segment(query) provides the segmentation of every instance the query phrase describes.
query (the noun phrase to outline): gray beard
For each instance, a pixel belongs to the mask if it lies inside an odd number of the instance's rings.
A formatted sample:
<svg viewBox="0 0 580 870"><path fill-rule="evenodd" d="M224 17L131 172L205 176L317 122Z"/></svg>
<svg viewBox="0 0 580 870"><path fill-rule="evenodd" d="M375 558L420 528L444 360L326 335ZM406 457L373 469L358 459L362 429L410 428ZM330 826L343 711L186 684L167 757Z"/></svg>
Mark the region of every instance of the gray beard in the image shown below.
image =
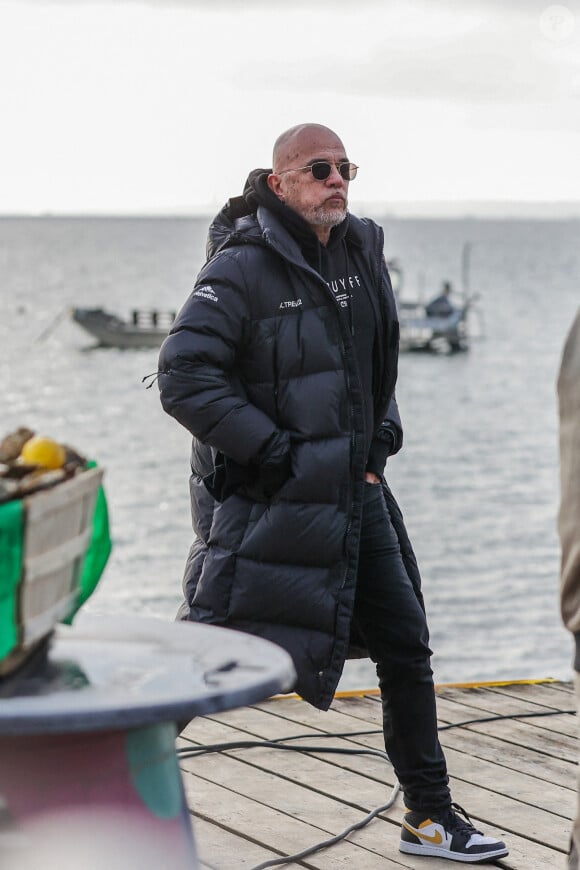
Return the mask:
<svg viewBox="0 0 580 870"><path fill-rule="evenodd" d="M347 213L346 206L344 210L340 209L329 209L323 206L313 209L306 219L311 225L318 226L336 226L343 222L346 218Z"/></svg>

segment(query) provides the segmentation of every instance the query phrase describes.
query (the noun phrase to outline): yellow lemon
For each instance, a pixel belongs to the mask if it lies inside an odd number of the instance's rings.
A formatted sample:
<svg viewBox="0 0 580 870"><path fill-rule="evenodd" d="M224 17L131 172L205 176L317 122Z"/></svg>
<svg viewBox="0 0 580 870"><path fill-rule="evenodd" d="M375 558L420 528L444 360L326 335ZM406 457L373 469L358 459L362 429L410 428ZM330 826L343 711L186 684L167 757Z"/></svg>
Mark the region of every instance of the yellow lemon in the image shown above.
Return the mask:
<svg viewBox="0 0 580 870"><path fill-rule="evenodd" d="M44 468L52 470L61 468L65 464L66 458L65 449L57 442L50 438L42 436L34 436L23 444L20 456L21 462L32 465L38 465Z"/></svg>

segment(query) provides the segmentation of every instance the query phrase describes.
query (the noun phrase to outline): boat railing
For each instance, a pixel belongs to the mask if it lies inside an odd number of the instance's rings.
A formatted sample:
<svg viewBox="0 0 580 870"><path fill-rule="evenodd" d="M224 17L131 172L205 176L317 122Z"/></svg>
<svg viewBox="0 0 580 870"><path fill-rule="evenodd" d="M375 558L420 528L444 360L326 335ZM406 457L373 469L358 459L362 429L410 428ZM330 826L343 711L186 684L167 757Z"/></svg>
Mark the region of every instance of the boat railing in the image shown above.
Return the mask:
<svg viewBox="0 0 580 870"><path fill-rule="evenodd" d="M155 309L134 309L131 313L131 322L133 326L142 328L161 327L169 328L175 319L176 315L176 311L162 311Z"/></svg>

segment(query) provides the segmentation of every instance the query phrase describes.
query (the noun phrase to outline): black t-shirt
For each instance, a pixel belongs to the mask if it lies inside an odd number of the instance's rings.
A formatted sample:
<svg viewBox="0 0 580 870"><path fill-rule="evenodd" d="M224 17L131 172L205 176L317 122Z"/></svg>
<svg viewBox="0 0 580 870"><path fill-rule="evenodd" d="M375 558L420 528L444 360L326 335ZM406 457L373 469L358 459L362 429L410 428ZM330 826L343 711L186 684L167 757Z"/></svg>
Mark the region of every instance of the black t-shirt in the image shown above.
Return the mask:
<svg viewBox="0 0 580 870"><path fill-rule="evenodd" d="M251 208L261 203L275 214L291 235L296 239L308 264L320 274L334 295L340 311L351 334L359 371L365 418L366 448L365 455L368 455L373 433L373 353L376 336L376 326L373 308L369 294L372 289L365 286L365 277L362 269L358 269L354 258L350 257L345 237L348 230L348 215L342 223L332 228L328 244L324 246L304 219L296 212L284 204L267 186L267 170L257 170L250 175L244 195Z"/></svg>
<svg viewBox="0 0 580 870"><path fill-rule="evenodd" d="M368 456L373 430L373 352L376 335L375 317L368 290L365 286L365 278L356 267L355 261L349 257L346 244L343 238L329 241L328 247L320 245L320 273L333 293L350 332L357 360L364 406L365 419L366 447L365 455Z"/></svg>

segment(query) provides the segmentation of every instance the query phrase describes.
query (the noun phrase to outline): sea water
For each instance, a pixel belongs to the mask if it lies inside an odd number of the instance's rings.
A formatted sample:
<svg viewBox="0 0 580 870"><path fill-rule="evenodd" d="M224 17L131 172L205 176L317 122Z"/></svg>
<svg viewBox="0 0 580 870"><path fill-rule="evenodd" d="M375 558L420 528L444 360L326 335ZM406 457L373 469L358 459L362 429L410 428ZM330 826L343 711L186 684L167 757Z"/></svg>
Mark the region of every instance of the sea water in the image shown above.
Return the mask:
<svg viewBox="0 0 580 870"><path fill-rule="evenodd" d="M387 218L380 220L385 229L387 257L398 257L404 269L404 294L434 296L445 279L462 288L461 253L468 244L470 290L478 295L472 327L481 335L466 353L452 355L402 354L397 391L405 432L404 450L387 462L387 476L403 510L421 569L431 632L435 678L438 682L571 676L571 642L560 621L558 596L559 548L556 526L559 494L556 377L564 338L580 302L579 221L420 220ZM181 574L192 536L188 505L189 434L161 410L156 385L147 391L141 378L157 369L157 350L125 351L92 347L92 340L69 317L70 306L102 306L125 316L135 306L177 310L187 297L204 258L207 218L49 218L0 219L1 369L0 436L22 424L61 440L98 461L105 469L114 547L105 575L85 610L100 614L148 615L172 621L181 598ZM348 663L340 688L375 686L373 664L362 660Z"/></svg>

